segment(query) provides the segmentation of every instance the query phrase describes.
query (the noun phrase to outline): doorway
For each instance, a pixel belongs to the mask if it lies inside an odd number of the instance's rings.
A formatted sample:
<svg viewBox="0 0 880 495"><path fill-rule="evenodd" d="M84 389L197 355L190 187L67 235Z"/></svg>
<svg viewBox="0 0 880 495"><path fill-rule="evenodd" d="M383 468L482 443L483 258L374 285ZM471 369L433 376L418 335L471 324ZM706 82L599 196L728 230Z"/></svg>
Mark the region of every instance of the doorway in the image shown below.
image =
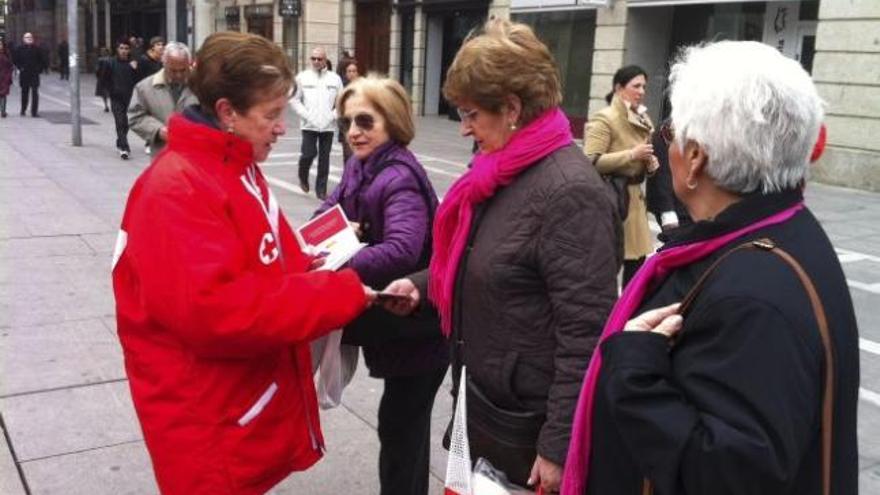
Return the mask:
<svg viewBox="0 0 880 495"><path fill-rule="evenodd" d="M487 10L455 10L447 13L442 18L442 42L440 80L439 89L445 84L446 74L462 44L470 34L485 22ZM459 120L455 107L443 97L442 92L438 89L436 94L438 98L438 114L447 115L454 120ZM430 95L426 95L426 101Z"/></svg>
<svg viewBox="0 0 880 495"><path fill-rule="evenodd" d="M259 35L273 42L273 26L274 22L272 17L262 17L264 16L256 17L247 17L247 27L249 33Z"/></svg>
<svg viewBox="0 0 880 495"><path fill-rule="evenodd" d="M389 1L359 1L356 6L355 57L360 65L359 69L363 74L367 71L373 71L388 75L389 67L390 37L391 21L391 6Z"/></svg>

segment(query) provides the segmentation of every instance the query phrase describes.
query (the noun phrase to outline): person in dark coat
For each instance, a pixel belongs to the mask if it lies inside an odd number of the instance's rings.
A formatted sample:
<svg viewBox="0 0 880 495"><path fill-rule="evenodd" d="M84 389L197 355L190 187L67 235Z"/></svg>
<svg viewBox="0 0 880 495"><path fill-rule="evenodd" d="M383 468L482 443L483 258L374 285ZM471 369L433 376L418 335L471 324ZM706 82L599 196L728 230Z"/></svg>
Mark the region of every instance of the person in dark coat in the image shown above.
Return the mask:
<svg viewBox="0 0 880 495"><path fill-rule="evenodd" d="M391 307L401 314L418 306L427 312L426 299L439 311L444 332L452 341L453 382L457 384L462 364L466 370L466 392L455 387L454 394L466 393L470 458L486 458L516 484L538 486L546 493L558 491L578 389L602 325L616 297L622 226L611 192L573 140L568 120L560 108L561 83L557 66L548 49L526 25L493 18L485 24L484 33L466 42L455 57L444 84L444 96L459 109L462 136L475 139L480 148L469 169L447 192L435 218L434 249L429 270L392 283L385 291L410 296L409 304Z"/></svg>
<svg viewBox="0 0 880 495"><path fill-rule="evenodd" d="M646 179L645 196L648 211L653 214L662 231L666 231L684 225L690 224L691 220L684 205L674 195L671 172L668 159L668 151L661 133L654 132L652 138L652 144L654 151L654 155L657 159L658 167L654 174L648 175ZM668 119L662 123L661 128L668 123Z"/></svg>
<svg viewBox="0 0 880 495"><path fill-rule="evenodd" d="M19 82L22 90L20 115L24 116L27 110L29 97L30 97L32 117L38 117L40 74L48 65L45 54L41 48L34 43L34 35L29 32L24 34L22 39L23 43L17 48L14 57L14 62L20 72L19 77Z"/></svg>
<svg viewBox="0 0 880 495"><path fill-rule="evenodd" d="M61 80L69 80L69 45L67 40L62 40L57 47L58 65Z"/></svg>
<svg viewBox="0 0 880 495"><path fill-rule="evenodd" d="M130 44L126 41L120 41L116 49L116 57L112 59L103 75L104 79L103 83L108 90L111 102L111 109L113 113L116 126L116 132L117 136L116 145L120 158L127 160L131 152L127 137L129 127L127 111L129 106L135 85L136 71L136 64L130 60Z"/></svg>
<svg viewBox="0 0 880 495"><path fill-rule="evenodd" d="M101 47L99 53L99 58L96 67L96 79L95 96L102 98L105 113L110 111L108 103L109 95L109 88L107 87L106 80L108 79L106 75L110 68L112 61L109 48Z"/></svg>
<svg viewBox="0 0 880 495"><path fill-rule="evenodd" d="M4 40L0 40L0 118L6 118L7 114L6 110L7 98L9 94L12 82L14 67L9 51Z"/></svg>
<svg viewBox="0 0 880 495"><path fill-rule="evenodd" d="M407 93L399 83L389 78L367 77L351 83L340 95L338 110L340 124L353 149L353 154L346 166L341 182L319 209L319 213L339 204L349 219L359 225L362 240L369 245L356 254L349 263L367 285L379 289L398 277L426 268L431 253L431 226L438 199L424 169L407 147L414 135L411 106ZM428 495L430 444L430 419L435 396L448 368L448 348L436 322L427 325L409 324L377 307L346 328L343 343L352 332L376 337L362 347L371 376L384 379L384 389L378 412L378 431L380 442L379 471L381 494Z"/></svg>
<svg viewBox="0 0 880 495"><path fill-rule="evenodd" d="M762 43L726 41L686 48L671 68L671 127L663 128L675 192L696 223L670 232L666 245L646 262L613 309L581 391L563 483L562 495L599 494L710 494L788 495L853 494L858 492L858 456L856 418L859 389L859 341L856 319L845 276L827 234L804 203L802 191L823 117L823 104L810 77L799 64ZM815 303L796 269L782 258L786 251L815 287ZM823 343L822 321L827 321L829 347ZM678 304L697 284L698 289L683 307ZM718 261L703 283L697 282ZM822 406L828 392L831 408ZM823 428L826 409L829 429Z"/></svg>
<svg viewBox="0 0 880 495"><path fill-rule="evenodd" d="M154 74L163 68L162 60L165 44L164 38L156 36L150 39L148 48L144 54L133 60L137 60L137 72L136 83Z"/></svg>

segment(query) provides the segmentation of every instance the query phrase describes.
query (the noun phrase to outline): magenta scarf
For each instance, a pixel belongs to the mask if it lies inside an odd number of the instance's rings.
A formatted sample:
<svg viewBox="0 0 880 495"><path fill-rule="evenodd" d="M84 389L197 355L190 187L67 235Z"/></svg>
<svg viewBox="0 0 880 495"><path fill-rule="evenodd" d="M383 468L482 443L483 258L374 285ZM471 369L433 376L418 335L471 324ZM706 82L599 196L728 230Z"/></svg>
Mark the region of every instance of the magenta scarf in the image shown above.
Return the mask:
<svg viewBox="0 0 880 495"><path fill-rule="evenodd" d="M475 157L471 168L451 186L439 207L434 221L433 234L433 253L429 267L429 296L440 314L443 333L447 337L451 334L453 297L456 274L472 223L474 206L493 196L498 188L509 184L523 171L558 149L573 143L568 119L558 107L548 111L515 133L502 149L486 154L480 153Z"/></svg>
<svg viewBox="0 0 880 495"><path fill-rule="evenodd" d="M625 289L621 297L615 305L602 332L598 345L591 358L579 397L572 426L572 434L564 469L561 495L580 495L584 493L589 472L589 459L591 451L592 417L595 391L602 361L599 346L611 336L622 331L626 323L640 305L649 287L655 286L667 277L674 269L699 261L744 235L764 227L785 222L804 207L803 202L799 202L791 207L740 229L717 237L670 248L660 252L648 259Z"/></svg>

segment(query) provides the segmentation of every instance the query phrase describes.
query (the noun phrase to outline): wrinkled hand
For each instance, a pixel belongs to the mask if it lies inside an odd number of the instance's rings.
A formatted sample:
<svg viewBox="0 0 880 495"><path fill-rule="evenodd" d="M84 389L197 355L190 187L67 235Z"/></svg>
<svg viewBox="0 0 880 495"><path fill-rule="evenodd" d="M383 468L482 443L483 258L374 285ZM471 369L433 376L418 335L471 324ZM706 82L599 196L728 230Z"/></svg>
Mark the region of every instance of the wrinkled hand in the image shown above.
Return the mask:
<svg viewBox="0 0 880 495"><path fill-rule="evenodd" d="M669 338L672 337L680 331L683 321L682 317L678 312L681 303L676 303L667 306L648 311L627 322L626 326L624 327L625 331L647 331L662 334Z"/></svg>
<svg viewBox="0 0 880 495"><path fill-rule="evenodd" d="M652 144L648 143L644 143L637 145L630 149L630 153L633 160L644 160L653 155L654 149Z"/></svg>
<svg viewBox="0 0 880 495"><path fill-rule="evenodd" d="M376 299L376 293L373 289L366 285L362 285L364 293L366 300L366 308L370 307L375 303Z"/></svg>
<svg viewBox="0 0 880 495"><path fill-rule="evenodd" d="M399 316L406 316L412 313L418 307L420 300L420 294L418 289L410 279L404 278L391 282L382 292L399 295L404 295L409 297L409 301L385 301L381 302L382 307L388 311Z"/></svg>
<svg viewBox="0 0 880 495"><path fill-rule="evenodd" d="M539 485L544 494L556 493L559 491L562 474L562 467L538 455L532 467L529 479L527 483L530 486Z"/></svg>

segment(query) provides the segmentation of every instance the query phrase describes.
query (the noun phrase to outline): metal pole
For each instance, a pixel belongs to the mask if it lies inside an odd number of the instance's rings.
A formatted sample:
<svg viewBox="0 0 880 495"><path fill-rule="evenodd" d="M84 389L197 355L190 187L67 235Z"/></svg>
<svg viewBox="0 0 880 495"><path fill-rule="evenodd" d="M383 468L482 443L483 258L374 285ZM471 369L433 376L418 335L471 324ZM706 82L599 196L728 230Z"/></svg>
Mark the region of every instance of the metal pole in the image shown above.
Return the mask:
<svg viewBox="0 0 880 495"><path fill-rule="evenodd" d="M72 134L72 142L73 146L82 146L81 120L80 107L80 75L78 54L79 48L78 17L78 0L67 0L67 14L69 54L69 60L60 63L68 63L69 67L70 100L71 112Z"/></svg>

